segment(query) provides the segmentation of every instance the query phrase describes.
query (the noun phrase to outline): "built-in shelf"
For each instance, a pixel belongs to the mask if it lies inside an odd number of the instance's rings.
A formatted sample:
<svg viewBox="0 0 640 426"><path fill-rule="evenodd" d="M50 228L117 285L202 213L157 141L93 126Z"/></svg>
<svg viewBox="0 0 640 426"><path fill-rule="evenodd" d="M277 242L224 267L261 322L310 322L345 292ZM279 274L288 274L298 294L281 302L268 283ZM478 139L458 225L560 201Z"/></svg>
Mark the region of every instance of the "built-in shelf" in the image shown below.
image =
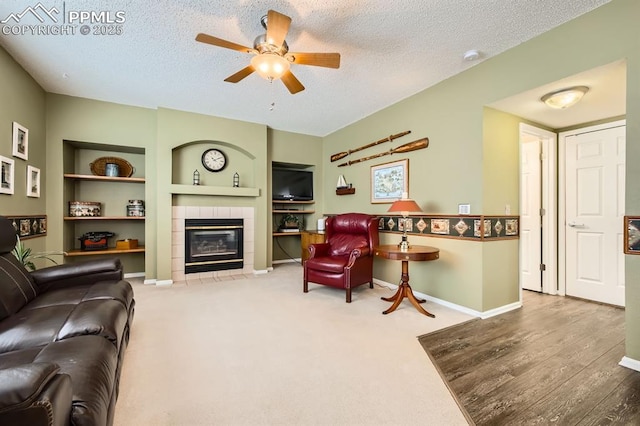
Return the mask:
<svg viewBox="0 0 640 426"><path fill-rule="evenodd" d="M63 174L64 178L70 179L83 180L88 180L99 181L106 182L104 181L117 182L143 183L147 182L145 178L123 177L98 176L94 175L70 174Z"/></svg>
<svg viewBox="0 0 640 426"><path fill-rule="evenodd" d="M284 200L272 200L273 205L279 208L272 209L272 214L275 215L293 215L314 214L316 210L305 210L301 207L298 209L291 208L288 206L301 205L310 205L316 202L312 200L306 201ZM287 236L294 235L301 235L302 232L284 232L274 231L272 234L273 237ZM274 216L274 220L276 218L282 216Z"/></svg>
<svg viewBox="0 0 640 426"><path fill-rule="evenodd" d="M83 217L65 216L64 219L66 221L89 220L145 220L145 217L131 216L95 216Z"/></svg>
<svg viewBox="0 0 640 426"><path fill-rule="evenodd" d="M291 209L282 210L278 209L280 210L272 210L272 213L292 214L311 214L315 213L315 210L289 210Z"/></svg>
<svg viewBox="0 0 640 426"><path fill-rule="evenodd" d="M219 196L253 197L259 197L260 193L260 188L244 187L225 187L201 185L187 185L171 184L170 188L171 194L194 195Z"/></svg>
<svg viewBox="0 0 640 426"><path fill-rule="evenodd" d="M145 247L140 246L134 249L121 249L111 248L104 250L70 250L65 252L65 256L70 257L78 256L101 255L121 254L134 253L145 253Z"/></svg>
<svg viewBox="0 0 640 426"><path fill-rule="evenodd" d="M312 200L308 201L301 201L281 200L272 200L272 203L275 204L313 204L316 202Z"/></svg>

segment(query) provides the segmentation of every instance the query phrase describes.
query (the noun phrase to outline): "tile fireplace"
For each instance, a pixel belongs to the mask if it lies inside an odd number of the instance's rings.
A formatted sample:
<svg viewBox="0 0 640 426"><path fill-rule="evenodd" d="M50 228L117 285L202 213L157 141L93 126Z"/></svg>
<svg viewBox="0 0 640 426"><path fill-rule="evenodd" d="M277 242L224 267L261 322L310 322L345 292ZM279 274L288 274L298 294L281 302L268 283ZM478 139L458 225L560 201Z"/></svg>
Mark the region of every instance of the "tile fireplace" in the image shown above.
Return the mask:
<svg viewBox="0 0 640 426"><path fill-rule="evenodd" d="M243 219L227 218L200 218L198 219L185 219L185 261L184 268L185 274L232 269L240 269L244 267L243 258Z"/></svg>
<svg viewBox="0 0 640 426"><path fill-rule="evenodd" d="M254 274L254 216L255 212L253 207L225 207L185 206L172 206L172 282L184 282L206 280L225 280L237 275ZM188 220L211 220L209 219L239 221L243 224L242 235L238 237L238 243L242 242L242 252L239 252L237 258L242 258L242 264L227 264L228 269L219 269L215 270L209 269L205 272L187 272L185 263L197 263L201 256L187 261L186 226ZM231 246L232 244L226 241L226 234L224 234L224 242L215 246L202 245L202 251L220 251L214 256L221 256L208 261L227 261L233 259L232 255L222 254L224 245ZM221 258L229 255L231 258Z"/></svg>

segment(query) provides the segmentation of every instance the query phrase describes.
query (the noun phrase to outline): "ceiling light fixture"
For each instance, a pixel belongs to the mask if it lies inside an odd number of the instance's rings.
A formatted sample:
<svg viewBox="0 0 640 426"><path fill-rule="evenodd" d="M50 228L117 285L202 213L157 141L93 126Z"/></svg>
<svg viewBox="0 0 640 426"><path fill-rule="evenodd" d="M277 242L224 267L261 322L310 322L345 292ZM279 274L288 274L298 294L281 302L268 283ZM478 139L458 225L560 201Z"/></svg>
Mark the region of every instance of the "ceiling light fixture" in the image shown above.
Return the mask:
<svg viewBox="0 0 640 426"><path fill-rule="evenodd" d="M251 60L251 64L258 74L264 78L270 81L276 80L282 77L290 68L290 63L283 57L275 53L264 53L254 56Z"/></svg>
<svg viewBox="0 0 640 426"><path fill-rule="evenodd" d="M587 86L574 86L545 94L540 100L548 106L557 109L564 109L572 106L579 102L589 89Z"/></svg>

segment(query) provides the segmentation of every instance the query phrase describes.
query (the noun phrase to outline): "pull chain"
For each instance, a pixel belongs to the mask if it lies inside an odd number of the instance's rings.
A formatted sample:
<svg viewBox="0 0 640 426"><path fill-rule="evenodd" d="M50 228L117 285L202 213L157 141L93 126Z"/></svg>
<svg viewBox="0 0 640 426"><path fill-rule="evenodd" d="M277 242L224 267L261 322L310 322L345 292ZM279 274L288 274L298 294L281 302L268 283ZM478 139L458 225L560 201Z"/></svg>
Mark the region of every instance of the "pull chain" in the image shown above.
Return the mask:
<svg viewBox="0 0 640 426"><path fill-rule="evenodd" d="M272 101L269 106L269 111L274 111L275 107L275 102L274 97L275 97L274 93L273 80L272 78L269 79L270 87L270 96L271 94Z"/></svg>

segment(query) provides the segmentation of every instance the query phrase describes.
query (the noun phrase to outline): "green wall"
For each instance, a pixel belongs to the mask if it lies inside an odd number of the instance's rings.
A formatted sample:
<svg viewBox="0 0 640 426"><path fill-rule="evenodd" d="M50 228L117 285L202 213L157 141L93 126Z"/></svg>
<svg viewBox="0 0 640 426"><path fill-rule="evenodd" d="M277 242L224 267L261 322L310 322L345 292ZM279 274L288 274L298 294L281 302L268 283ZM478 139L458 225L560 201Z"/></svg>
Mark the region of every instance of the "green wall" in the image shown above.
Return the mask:
<svg viewBox="0 0 640 426"><path fill-rule="evenodd" d="M46 157L45 122L45 93L39 85L8 54L5 50L0 48L0 93L2 93L2 102L0 102L0 155L14 161L14 194L0 194L0 215L39 215L47 213L46 206L47 194L45 183L47 170ZM14 121L28 129L28 161L12 156L12 130ZM40 198L26 197L26 188L27 168L28 164L41 170L41 185ZM36 252L45 251L47 237L38 237L25 240L24 244ZM44 262L39 261L36 266L45 266Z"/></svg>

